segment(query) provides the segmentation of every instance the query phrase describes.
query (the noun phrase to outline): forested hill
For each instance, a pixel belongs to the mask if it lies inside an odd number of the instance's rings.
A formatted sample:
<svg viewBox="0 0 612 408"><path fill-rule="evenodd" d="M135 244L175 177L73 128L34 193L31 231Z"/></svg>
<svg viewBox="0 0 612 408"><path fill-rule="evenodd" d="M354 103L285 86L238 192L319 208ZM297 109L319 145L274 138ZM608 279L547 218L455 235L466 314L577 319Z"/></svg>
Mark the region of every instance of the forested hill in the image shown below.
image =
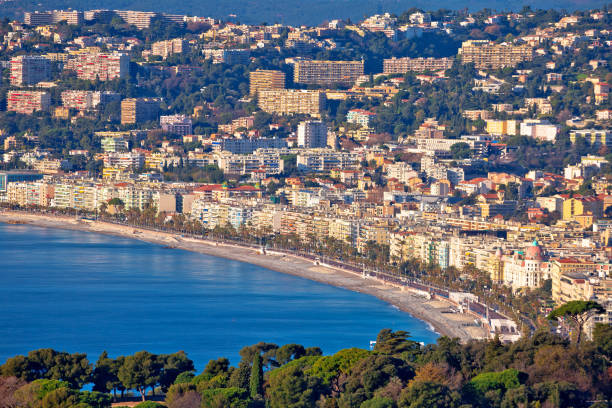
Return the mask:
<svg viewBox="0 0 612 408"><path fill-rule="evenodd" d="M22 18L23 12L38 9L60 9L71 8L84 10L101 8L110 9L129 9L206 16L227 20L230 15L235 15L236 20L246 24L271 23L275 22L292 25L317 25L326 20L337 18L344 19L361 20L364 16L382 12L400 13L411 7L419 7L425 9L437 8L477 10L487 8L501 10L520 9L524 6L535 8L553 8L570 10L596 8L608 3L604 0L530 0L510 3L500 0L478 0L469 2L454 0L446 0L433 4L425 0L295 0L282 1L272 0L227 0L223 1L203 0L173 0L161 3L150 0L108 0L102 5L94 0L47 0L43 2L36 0L11 0L0 3L0 15L5 16Z"/></svg>
<svg viewBox="0 0 612 408"><path fill-rule="evenodd" d="M593 332L593 340L574 343L545 331L539 331L510 345L501 344L497 339L460 344L457 339L439 338L437 344L423 346L410 340L406 332L381 330L374 350L346 349L324 357L319 348L291 344L280 347L270 343L261 343L243 348L240 352L242 359L234 368L225 357L210 361L201 374L195 375L195 368L184 352L157 355L142 351L130 356L109 357L105 351L93 366L84 354L72 354L46 349L32 351L28 355L10 358L0 369L0 407L58 408L63 407L108 408L113 400L133 394L139 399L148 399L138 407L199 408L284 408L295 407L345 408L354 407L368 408L505 407L609 407L608 402L612 396L611 368L612 346L612 326L599 324ZM94 391L81 391L83 385L92 382Z"/></svg>

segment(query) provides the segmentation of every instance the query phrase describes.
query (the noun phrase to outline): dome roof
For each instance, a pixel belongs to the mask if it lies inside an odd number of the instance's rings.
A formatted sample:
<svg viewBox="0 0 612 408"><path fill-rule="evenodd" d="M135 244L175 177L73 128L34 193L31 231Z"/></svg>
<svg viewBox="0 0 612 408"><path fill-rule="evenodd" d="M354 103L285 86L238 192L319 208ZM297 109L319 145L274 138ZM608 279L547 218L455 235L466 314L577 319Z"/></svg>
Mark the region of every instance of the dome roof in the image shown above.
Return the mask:
<svg viewBox="0 0 612 408"><path fill-rule="evenodd" d="M543 260L542 251L542 250L537 241L538 240L534 240L531 246L526 249L525 258L527 260L535 260L539 261Z"/></svg>

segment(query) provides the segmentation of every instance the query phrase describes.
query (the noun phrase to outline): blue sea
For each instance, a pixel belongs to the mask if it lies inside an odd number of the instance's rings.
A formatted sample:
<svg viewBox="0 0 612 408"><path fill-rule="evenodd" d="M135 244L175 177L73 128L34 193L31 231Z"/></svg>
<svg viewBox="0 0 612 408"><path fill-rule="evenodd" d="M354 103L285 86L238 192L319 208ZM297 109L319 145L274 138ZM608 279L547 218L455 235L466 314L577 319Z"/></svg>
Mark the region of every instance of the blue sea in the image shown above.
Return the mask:
<svg viewBox="0 0 612 408"><path fill-rule="evenodd" d="M112 356L131 354L144 349L157 354L184 350L201 371L210 359L227 356L234 365L239 361L239 350L244 346L263 341L280 344L293 343L321 347L326 355L348 347L366 348L382 328L410 331L413 339L427 343L434 342L438 336L423 322L376 298L243 263L175 249L165 249L161 246L139 241L85 232L0 223L0 365L9 357L35 349L48 347L69 352L86 352L93 363L104 349Z"/></svg>

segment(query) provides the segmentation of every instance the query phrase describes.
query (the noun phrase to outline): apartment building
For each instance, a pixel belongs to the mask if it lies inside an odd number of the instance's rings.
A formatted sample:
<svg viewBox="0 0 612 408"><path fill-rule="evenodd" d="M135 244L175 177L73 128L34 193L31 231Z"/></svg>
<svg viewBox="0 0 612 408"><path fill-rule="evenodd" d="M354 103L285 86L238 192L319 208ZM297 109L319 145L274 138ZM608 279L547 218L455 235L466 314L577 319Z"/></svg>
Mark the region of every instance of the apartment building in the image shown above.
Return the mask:
<svg viewBox="0 0 612 408"><path fill-rule="evenodd" d="M326 102L324 93L320 91L310 90L298 90L281 89L277 90L263 90L258 92L258 104L259 108L266 112L283 115L298 114L306 114L315 117L320 117L321 112L325 107Z"/></svg>
<svg viewBox="0 0 612 408"><path fill-rule="evenodd" d="M277 138L225 138L218 141L213 141L212 146L224 151L228 151L234 154L249 154L259 149L287 149L287 143L285 139Z"/></svg>
<svg viewBox="0 0 612 408"><path fill-rule="evenodd" d="M327 143L328 127L323 121L304 121L299 123L297 130L297 139L298 147L313 148L323 148L327 147Z"/></svg>
<svg viewBox="0 0 612 408"><path fill-rule="evenodd" d="M459 50L459 55L463 64L473 63L477 69L498 69L506 67L513 67L524 61L531 61L533 58L533 48L527 44L519 45L515 45L504 43L498 44L485 40L469 40L462 43L462 47Z"/></svg>
<svg viewBox="0 0 612 408"><path fill-rule="evenodd" d="M228 124L219 124L218 127L219 132L223 132L226 133L231 134L240 130L248 130L252 128L254 124L254 116L244 116L233 120Z"/></svg>
<svg viewBox="0 0 612 408"><path fill-rule="evenodd" d="M516 120L508 120L486 119L486 132L491 135L499 136L518 135L519 131L520 122Z"/></svg>
<svg viewBox="0 0 612 408"><path fill-rule="evenodd" d="M329 220L329 237L350 244L355 244L359 236L360 236L361 222L357 220L352 220L335 218Z"/></svg>
<svg viewBox="0 0 612 408"><path fill-rule="evenodd" d="M122 100L121 104L121 124L135 124L155 120L157 120L160 108L158 99L152 98L130 98Z"/></svg>
<svg viewBox="0 0 612 408"><path fill-rule="evenodd" d="M408 58L410 57L396 58L394 57L390 59L384 59L383 64L383 74L404 74L410 71L416 72L435 71L450 69L452 66L454 58L431 58L433 57L425 58L421 57L417 58Z"/></svg>
<svg viewBox="0 0 612 408"><path fill-rule="evenodd" d="M579 197L573 197L566 199L563 203L563 220L572 220L579 216L590 214L595 219L601 218L603 211L603 201L597 197L591 196L583 196Z"/></svg>
<svg viewBox="0 0 612 408"><path fill-rule="evenodd" d="M54 198L52 202L52 206L63 208L70 208L88 211L95 211L98 207L100 203L98 190L95 184L89 183L74 184L66 183L55 184L55 191Z"/></svg>
<svg viewBox="0 0 612 408"><path fill-rule="evenodd" d="M385 169L386 173L388 179L394 178L402 183L407 184L409 180L413 178L418 177L418 172L415 171L410 164L403 162L396 163L385 165Z"/></svg>
<svg viewBox="0 0 612 408"><path fill-rule="evenodd" d="M297 166L300 170L320 172L329 172L334 169L351 169L355 168L359 161L359 157L356 154L348 152L338 152L328 149L312 149L301 152L297 155Z"/></svg>
<svg viewBox="0 0 612 408"><path fill-rule="evenodd" d="M49 110L51 102L50 93L43 91L34 91L12 90L7 91L7 110L25 114L32 114L36 111L45 111Z"/></svg>
<svg viewBox="0 0 612 408"><path fill-rule="evenodd" d="M570 130L570 139L572 143L576 143L577 138L580 137L584 138L586 142L592 146L597 147L605 146L608 147L612 147L612 130L604 129L579 129L575 130Z"/></svg>
<svg viewBox="0 0 612 408"><path fill-rule="evenodd" d="M176 114L178 115L170 115L160 116L160 124L163 130L167 132L177 134L182 136L189 135L193 134L192 123L192 119L185 115Z"/></svg>
<svg viewBox="0 0 612 408"><path fill-rule="evenodd" d="M128 141L121 137L104 137L101 141L101 146L103 151L108 153L109 152L126 152L129 150L129 146Z"/></svg>
<svg viewBox="0 0 612 408"><path fill-rule="evenodd" d="M556 139L557 133L559 132L560 126L552 124L545 120L533 120L527 119L520 124L520 134L524 136L532 137L540 140L554 142Z"/></svg>
<svg viewBox="0 0 612 408"><path fill-rule="evenodd" d="M249 76L250 96L256 96L259 91L265 90L284 89L285 87L285 72L274 70L258 70L249 72Z"/></svg>
<svg viewBox="0 0 612 408"><path fill-rule="evenodd" d="M353 109L348 111L346 118L348 123L358 124L364 127L369 127L370 121L376 117L376 113L362 109Z"/></svg>
<svg viewBox="0 0 612 408"><path fill-rule="evenodd" d="M44 57L40 56L22 55L11 59L10 64L10 82L12 86L34 85L42 81L48 81L51 77L50 69L51 67L51 61Z"/></svg>
<svg viewBox="0 0 612 408"><path fill-rule="evenodd" d="M79 79L95 81L95 80L106 81L126 77L129 73L129 66L130 58L128 54L116 52L114 53L87 53L79 54L68 60L64 69L75 71Z"/></svg>
<svg viewBox="0 0 612 408"><path fill-rule="evenodd" d="M165 41L161 41L153 43L151 47L151 54L153 55L160 56L164 59L171 55L176 54L182 54L188 52L189 46L187 41L181 38L177 38Z"/></svg>
<svg viewBox="0 0 612 408"><path fill-rule="evenodd" d="M145 157L142 153L136 152L130 152L121 151L117 152L109 152L105 154L104 159L104 167L121 168L128 168L135 169L143 167L145 162Z"/></svg>
<svg viewBox="0 0 612 408"><path fill-rule="evenodd" d="M304 60L299 60L294 63L294 83L327 85L334 84L342 84L351 85L355 83L358 78L364 74L364 61L326 61Z"/></svg>
<svg viewBox="0 0 612 408"><path fill-rule="evenodd" d="M279 153L236 154L225 151L222 151L217 156L217 166L226 174L235 174L246 175L259 170L264 170L268 174L278 174L282 172L284 168L284 163Z"/></svg>
<svg viewBox="0 0 612 408"><path fill-rule="evenodd" d="M105 105L111 102L117 102L121 100L121 94L108 91L101 92L96 91L72 90L62 91L61 95L62 105L67 108L81 110L89 110L96 109L97 107Z"/></svg>
<svg viewBox="0 0 612 408"><path fill-rule="evenodd" d="M218 64L222 63L230 65L242 64L243 65L248 65L250 61L250 51L247 49L204 49L203 53L206 59L212 59L214 64Z"/></svg>
<svg viewBox="0 0 612 408"><path fill-rule="evenodd" d="M36 12L24 12L24 24L32 26L39 26L43 25L56 24L63 21L70 25L79 25L83 23L84 19L84 15L82 11L70 10L52 10L54 11Z"/></svg>
<svg viewBox="0 0 612 408"><path fill-rule="evenodd" d="M7 189L7 198L9 202L17 204L21 206L39 206L46 207L50 205L54 195L54 186L55 185L43 182L13 182L8 184Z"/></svg>
<svg viewBox="0 0 612 408"><path fill-rule="evenodd" d="M38 181L43 178L43 175L39 173L27 170L20 171L0 171L0 197L4 196L6 195L8 186L12 183L19 182L33 182Z"/></svg>
<svg viewBox="0 0 612 408"><path fill-rule="evenodd" d="M128 10L116 10L115 13L124 20L127 24L135 26L139 29L149 28L153 19L158 16L158 13L152 12L148 12Z"/></svg>
<svg viewBox="0 0 612 408"><path fill-rule="evenodd" d="M599 267L593 262L581 259L570 257L563 258L553 259L551 263L552 293L552 299L558 305L565 303L572 300L582 300L589 299L588 286L589 278Z"/></svg>

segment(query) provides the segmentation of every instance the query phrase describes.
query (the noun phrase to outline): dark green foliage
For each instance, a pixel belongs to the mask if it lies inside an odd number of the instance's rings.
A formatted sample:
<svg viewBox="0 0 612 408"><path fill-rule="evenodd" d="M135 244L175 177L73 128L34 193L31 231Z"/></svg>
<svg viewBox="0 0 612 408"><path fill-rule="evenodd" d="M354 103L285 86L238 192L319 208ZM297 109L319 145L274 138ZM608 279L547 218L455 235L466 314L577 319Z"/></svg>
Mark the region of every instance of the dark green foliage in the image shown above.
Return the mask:
<svg viewBox="0 0 612 408"><path fill-rule="evenodd" d="M451 154L453 158L454 159L458 160L462 159L466 159L470 157L472 153L470 147L467 143L463 142L459 142L454 144L453 144L450 149L451 149Z"/></svg>
<svg viewBox="0 0 612 408"><path fill-rule="evenodd" d="M294 365L282 371L270 378L268 394L269 403L271 408L302 408L311 407L318 398L321 390L320 381L317 377L306 375L298 366Z"/></svg>
<svg viewBox="0 0 612 408"><path fill-rule="evenodd" d="M490 372L482 373L473 378L470 382L474 389L484 394L488 391L498 389L504 391L519 387L525 379L517 369L509 369L501 372Z"/></svg>
<svg viewBox="0 0 612 408"><path fill-rule="evenodd" d="M124 361L118 372L118 377L122 384L127 389L135 389L140 393L144 402L146 388L154 386L158 381L161 370L161 366L157 361L156 356L146 351L140 351L131 356L127 356Z"/></svg>
<svg viewBox="0 0 612 408"><path fill-rule="evenodd" d="M263 376L262 359L260 355L256 354L253 359L250 378L250 394L251 398L255 398L262 394L263 380Z"/></svg>
<svg viewBox="0 0 612 408"><path fill-rule="evenodd" d="M241 349L239 353L243 361L251 364L256 354L258 354L262 357L262 361L264 366L274 365L276 363L274 359L278 345L271 343L261 342L251 346L247 346Z"/></svg>
<svg viewBox="0 0 612 408"><path fill-rule="evenodd" d="M60 388L70 388L69 384L65 382L56 380L36 380L32 383L35 387L36 391L36 395L38 399L43 399L47 394Z"/></svg>
<svg viewBox="0 0 612 408"><path fill-rule="evenodd" d="M250 364L244 361L241 361L238 366L231 374L229 380L229 387L248 389L250 384L250 375L251 369Z"/></svg>
<svg viewBox="0 0 612 408"><path fill-rule="evenodd" d="M195 368L193 363L194 362L187 358L186 353L180 350L178 353L162 355L157 356L158 364L161 365L161 373L158 381L163 391L166 391L174 382L177 377L180 373L189 372L193 371Z"/></svg>
<svg viewBox="0 0 612 408"><path fill-rule="evenodd" d="M393 332L388 329L383 329L377 336L376 344L374 350L377 352L385 354L396 354L407 353L411 355L418 353L420 349L420 343L407 339L411 336L408 332L400 331Z"/></svg>
<svg viewBox="0 0 612 408"><path fill-rule="evenodd" d="M340 397L339 402L348 406L353 406L366 401L374 396L374 392L379 389L384 388L393 377L404 383L408 382L414 375L414 369L404 361L400 359L385 355L370 355L360 360L350 371L350 375L344 387L343 395Z"/></svg>
<svg viewBox="0 0 612 408"><path fill-rule="evenodd" d="M364 402L360 405L360 408L395 408L396 406L395 402L392 399L383 397L376 397Z"/></svg>
<svg viewBox="0 0 612 408"><path fill-rule="evenodd" d="M160 403L152 401L146 401L136 405L135 408L166 408L166 406Z"/></svg>
<svg viewBox="0 0 612 408"><path fill-rule="evenodd" d="M186 372L184 372L178 375L173 383L176 384L191 383L195 377L194 373L190 371Z"/></svg>
<svg viewBox="0 0 612 408"><path fill-rule="evenodd" d="M296 344L288 344L279 348L276 352L276 360L278 364L283 365L287 363L293 359L297 359L305 355L306 355L306 351L303 346Z"/></svg>
<svg viewBox="0 0 612 408"><path fill-rule="evenodd" d="M332 381L341 374L345 374L349 372L355 364L356 364L361 360L371 354L371 353L365 350L356 348L342 350L331 356L326 356L321 358L316 361L308 372L308 374L321 379L323 384L329 385Z"/></svg>
<svg viewBox="0 0 612 408"><path fill-rule="evenodd" d="M52 349L42 349L32 351L26 356L18 356L8 359L6 363L0 368L2 375L9 376L13 376L27 381L31 381L37 379L49 379L66 381L72 387L79 389L88 382L92 371L92 366L88 361L85 354L76 353L70 354L63 352L58 352Z"/></svg>
<svg viewBox="0 0 612 408"><path fill-rule="evenodd" d="M323 355L322 350L318 347L309 347L305 349L305 353L303 354L306 356L321 356Z"/></svg>
<svg viewBox="0 0 612 408"><path fill-rule="evenodd" d="M242 349L243 359L237 367L230 367L227 358L211 360L201 374L194 378L190 369L172 377L175 384L168 386L164 403L170 408L237 408L276 407L366 408L435 407L468 408L554 407L563 408L590 406L589 401L598 401L599 406L612 397L612 368L608 355L610 347L610 325L597 325L593 334L593 341L573 343L546 330L540 330L511 344L502 344L498 338L461 344L457 339L442 337L435 343L421 348L408 339L408 333L386 329L378 333L376 350L346 349L329 356L320 356L318 349L307 349L295 344L279 347L270 343L260 343ZM109 408L112 397L106 391L128 389L138 391L144 399L146 388L158 387L165 368L191 367L184 354L156 355L144 351L111 360L105 352L101 355L93 373L94 387L105 392L75 390L69 382L45 378L53 373L65 373L66 368L59 369L51 364L55 352L44 349L10 359L2 367L2 372L19 372L43 377L27 383L15 377L0 377L0 407L51 408ZM40 365L37 372L32 368L29 356ZM146 401L144 407L159 407L159 403ZM271 368L263 368L266 354ZM70 367L72 363L59 359Z"/></svg>
<svg viewBox="0 0 612 408"><path fill-rule="evenodd" d="M249 404L248 394L247 390L242 388L230 387L231 388L226 388L206 390L201 393L202 401L201 399L202 408L247 408Z"/></svg>
<svg viewBox="0 0 612 408"><path fill-rule="evenodd" d="M457 402L449 389L445 386L438 383L428 382L414 382L405 389L400 398L399 405L400 408L450 408L458 406Z"/></svg>
<svg viewBox="0 0 612 408"><path fill-rule="evenodd" d="M79 402L87 405L94 408L101 408L110 407L112 398L109 394L100 392L95 392L83 391L79 393L78 398Z"/></svg>
<svg viewBox="0 0 612 408"><path fill-rule="evenodd" d="M122 362L122 358L114 359L109 358L107 353L105 350L100 356L93 371L92 378L94 385L93 390L102 392L115 391L121 386L121 384L118 378L118 372Z"/></svg>
<svg viewBox="0 0 612 408"><path fill-rule="evenodd" d="M595 344L608 359L612 359L612 325L606 324L596 324L593 333L593 340Z"/></svg>

